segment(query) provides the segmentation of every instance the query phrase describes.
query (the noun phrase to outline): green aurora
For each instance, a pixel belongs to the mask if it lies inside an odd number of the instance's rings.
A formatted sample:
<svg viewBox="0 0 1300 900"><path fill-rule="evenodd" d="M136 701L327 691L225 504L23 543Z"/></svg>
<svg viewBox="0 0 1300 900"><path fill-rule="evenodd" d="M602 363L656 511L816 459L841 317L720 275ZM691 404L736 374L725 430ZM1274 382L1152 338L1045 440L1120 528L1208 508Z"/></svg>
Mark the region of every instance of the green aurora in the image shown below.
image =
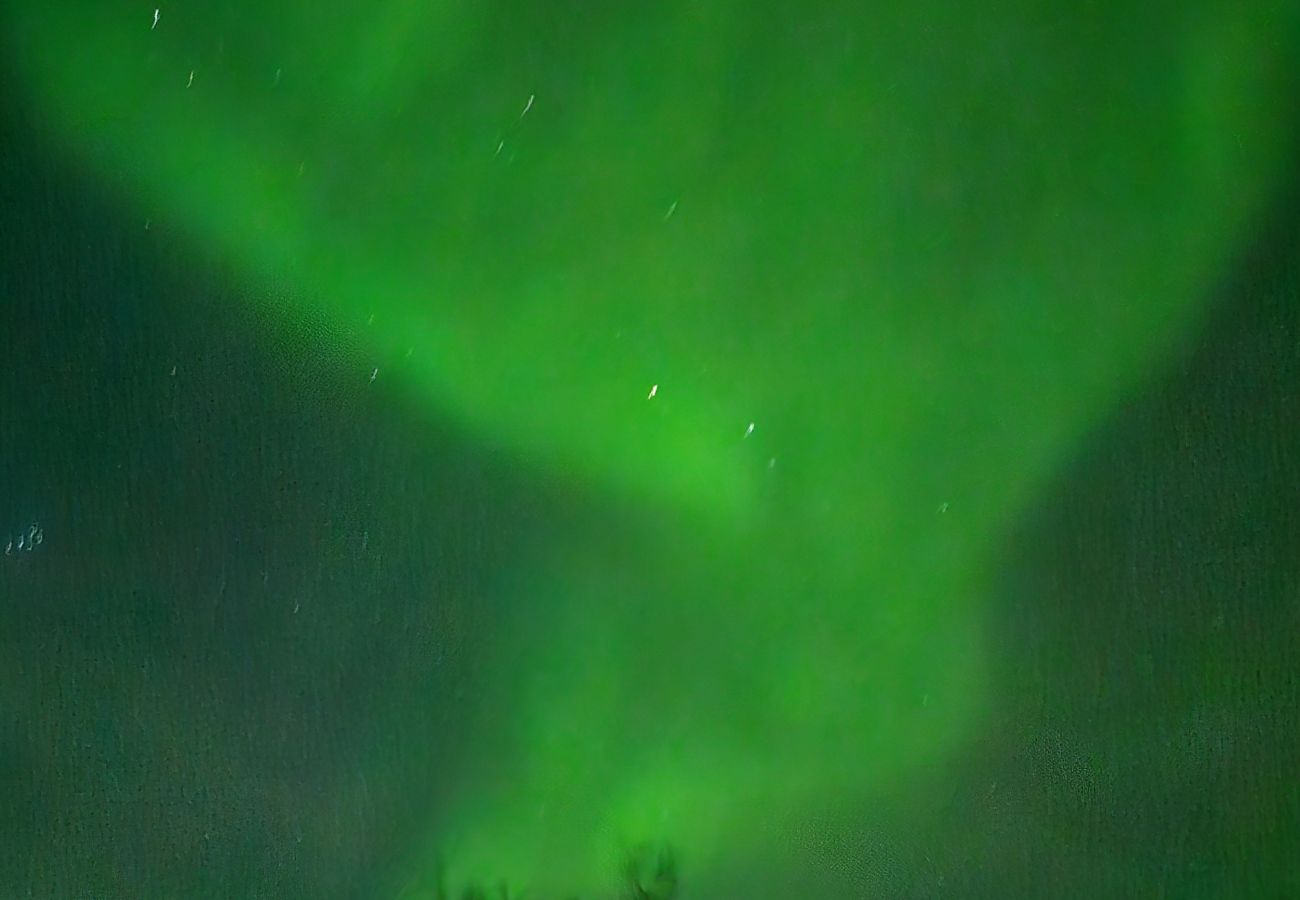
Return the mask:
<svg viewBox="0 0 1300 900"><path fill-rule="evenodd" d="M152 12L105 2L13 2L8 36L25 96L64 140L68 159L106 184L137 217L238 262L272 355L280 342L309 343L404 404L413 420L440 419L502 446L545 479L638 511L639 527L564 526L492 579L500 610L474 704L455 740L491 761L464 765L451 803L430 811L415 854L394 867L391 897L446 863L450 882L525 885L537 896L604 896L629 843L662 841L677 849L694 898L725 891L736 871L804 866L790 837L825 808L860 808L925 789L985 725L996 640L984 617L994 562L1012 524L1092 426L1183 352L1250 224L1264 214L1294 159L1300 5L1211 2L1050 4L1000 0L979 9L944 0L915 4L545 3L387 0L364 4L186 2Z"/></svg>

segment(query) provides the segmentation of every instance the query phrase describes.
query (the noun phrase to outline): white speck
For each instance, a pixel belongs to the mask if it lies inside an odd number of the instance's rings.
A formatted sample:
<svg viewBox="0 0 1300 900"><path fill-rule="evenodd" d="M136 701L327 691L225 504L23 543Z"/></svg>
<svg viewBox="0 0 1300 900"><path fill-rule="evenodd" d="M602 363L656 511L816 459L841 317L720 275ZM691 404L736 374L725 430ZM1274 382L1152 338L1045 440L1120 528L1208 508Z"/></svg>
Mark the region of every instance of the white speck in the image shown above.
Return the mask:
<svg viewBox="0 0 1300 900"><path fill-rule="evenodd" d="M743 436L746 438L752 434L755 427L755 423L750 422Z"/></svg>
<svg viewBox="0 0 1300 900"><path fill-rule="evenodd" d="M191 70L189 74L187 83L186 87L188 88L192 86L195 74L194 70Z"/></svg>
<svg viewBox="0 0 1300 900"><path fill-rule="evenodd" d="M5 555L11 555L13 548L13 543L12 539L9 539L6 546Z"/></svg>
<svg viewBox="0 0 1300 900"><path fill-rule="evenodd" d="M153 13L153 18L151 28L151 30L155 29L159 21L160 15L160 9L156 8Z"/></svg>
<svg viewBox="0 0 1300 900"><path fill-rule="evenodd" d="M145 230L150 230L151 224L151 219L147 218L145 224Z"/></svg>
<svg viewBox="0 0 1300 900"><path fill-rule="evenodd" d="M275 74L273 86L278 86L281 80L282 72L282 68L277 68Z"/></svg>
<svg viewBox="0 0 1300 900"><path fill-rule="evenodd" d="M942 513L946 513L949 509L949 502L945 501L940 504L936 512Z"/></svg>
<svg viewBox="0 0 1300 900"><path fill-rule="evenodd" d="M369 538L368 531L363 531L361 546L362 551L367 550Z"/></svg>
<svg viewBox="0 0 1300 900"><path fill-rule="evenodd" d="M654 384L650 390L647 399L653 399L657 394L658 388L658 384Z"/></svg>
<svg viewBox="0 0 1300 900"><path fill-rule="evenodd" d="M372 384L376 380L378 372L378 368L377 367L372 370L369 380Z"/></svg>
<svg viewBox="0 0 1300 900"><path fill-rule="evenodd" d="M930 695L927 693L922 696L922 703L923 707L928 706L929 700Z"/></svg>
<svg viewBox="0 0 1300 900"><path fill-rule="evenodd" d="M170 375L174 377L177 373L177 366L174 365L171 369L170 371Z"/></svg>
<svg viewBox="0 0 1300 900"><path fill-rule="evenodd" d="M768 469L774 469L776 462L776 458L770 458L768 462Z"/></svg>
<svg viewBox="0 0 1300 900"><path fill-rule="evenodd" d="M526 105L520 115L521 120L525 114L531 109L534 103L535 99L535 94L530 94Z"/></svg>
<svg viewBox="0 0 1300 900"><path fill-rule="evenodd" d="M415 348L411 347L406 351L405 358L410 359L413 354Z"/></svg>
<svg viewBox="0 0 1300 900"><path fill-rule="evenodd" d="M500 140L493 157L499 156L502 151L504 147L504 140Z"/></svg>
<svg viewBox="0 0 1300 900"><path fill-rule="evenodd" d="M665 222L673 216L678 205L678 201L674 200L663 217L663 221Z"/></svg>
<svg viewBox="0 0 1300 900"><path fill-rule="evenodd" d="M368 326L373 324L375 317L373 313L368 316L367 324Z"/></svg>
<svg viewBox="0 0 1300 900"><path fill-rule="evenodd" d="M298 613L300 609L300 601L296 601L293 611L294 615Z"/></svg>
<svg viewBox="0 0 1300 900"><path fill-rule="evenodd" d="M301 177L303 175L305 168L305 161L301 161L297 171L297 175Z"/></svg>

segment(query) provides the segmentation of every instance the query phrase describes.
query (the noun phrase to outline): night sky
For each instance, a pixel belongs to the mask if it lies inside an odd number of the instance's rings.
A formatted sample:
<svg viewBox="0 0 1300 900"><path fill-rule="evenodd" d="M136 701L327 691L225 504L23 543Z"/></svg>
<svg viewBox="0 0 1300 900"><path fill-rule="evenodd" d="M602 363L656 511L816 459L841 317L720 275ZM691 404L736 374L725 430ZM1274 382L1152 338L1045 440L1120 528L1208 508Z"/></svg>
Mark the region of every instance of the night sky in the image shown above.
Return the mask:
<svg viewBox="0 0 1300 900"><path fill-rule="evenodd" d="M226 2L153 10L13 0L0 9L0 877L0 898L450 898L479 885L515 898L1284 897L1300 892L1300 349L1300 10L1212 3L1082 4L1067 13L1009 0L979 16L960 5L547 4Z"/></svg>

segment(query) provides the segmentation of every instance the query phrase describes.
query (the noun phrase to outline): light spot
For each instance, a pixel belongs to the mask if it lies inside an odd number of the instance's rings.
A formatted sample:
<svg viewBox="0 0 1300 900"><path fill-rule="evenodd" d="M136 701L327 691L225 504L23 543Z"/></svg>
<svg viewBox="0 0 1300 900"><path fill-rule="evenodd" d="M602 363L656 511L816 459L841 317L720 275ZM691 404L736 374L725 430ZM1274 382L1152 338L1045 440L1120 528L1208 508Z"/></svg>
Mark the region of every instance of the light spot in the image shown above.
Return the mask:
<svg viewBox="0 0 1300 900"><path fill-rule="evenodd" d="M949 502L945 501L938 506L937 513L946 513L949 509Z"/></svg>
<svg viewBox="0 0 1300 900"><path fill-rule="evenodd" d="M16 537L8 536L4 555L12 555L16 551L33 552L38 545L43 544L44 536L43 528L37 523L33 523L25 532L19 532Z"/></svg>
<svg viewBox="0 0 1300 900"><path fill-rule="evenodd" d="M195 72L194 70L191 70L189 74L188 79L186 86L189 89L192 85L194 80Z"/></svg>
<svg viewBox="0 0 1300 900"><path fill-rule="evenodd" d="M177 366L175 365L174 364L170 371L170 375L173 377L176 376L177 372Z"/></svg>
<svg viewBox="0 0 1300 900"><path fill-rule="evenodd" d="M776 462L776 458L769 458L768 465L769 470L774 469Z"/></svg>
<svg viewBox="0 0 1300 900"><path fill-rule="evenodd" d="M668 221L673 215L678 206L678 201L674 200L663 217L663 221Z"/></svg>
<svg viewBox="0 0 1300 900"><path fill-rule="evenodd" d="M530 94L530 95L524 108L520 115L521 120L532 107L534 103L535 99L535 94Z"/></svg>
<svg viewBox="0 0 1300 900"><path fill-rule="evenodd" d="M647 399L652 399L656 397L659 385L655 383L650 390Z"/></svg>
<svg viewBox="0 0 1300 900"><path fill-rule="evenodd" d="M277 67L274 78L273 86L278 86L280 83L282 75L282 69Z"/></svg>
<svg viewBox="0 0 1300 900"><path fill-rule="evenodd" d="M374 320L375 316L372 312L367 319L367 326L373 325Z"/></svg>
<svg viewBox="0 0 1300 900"><path fill-rule="evenodd" d="M160 9L156 8L153 13L153 18L151 28L151 30L157 29L156 28L160 18Z"/></svg>
<svg viewBox="0 0 1300 900"><path fill-rule="evenodd" d="M372 370L369 380L372 384L376 380L378 372L378 368L377 367Z"/></svg>
<svg viewBox="0 0 1300 900"><path fill-rule="evenodd" d="M749 437L753 432L755 427L755 423L750 421L743 436L745 438Z"/></svg>
<svg viewBox="0 0 1300 900"><path fill-rule="evenodd" d="M499 156L504 148L504 140L500 140L493 157Z"/></svg>

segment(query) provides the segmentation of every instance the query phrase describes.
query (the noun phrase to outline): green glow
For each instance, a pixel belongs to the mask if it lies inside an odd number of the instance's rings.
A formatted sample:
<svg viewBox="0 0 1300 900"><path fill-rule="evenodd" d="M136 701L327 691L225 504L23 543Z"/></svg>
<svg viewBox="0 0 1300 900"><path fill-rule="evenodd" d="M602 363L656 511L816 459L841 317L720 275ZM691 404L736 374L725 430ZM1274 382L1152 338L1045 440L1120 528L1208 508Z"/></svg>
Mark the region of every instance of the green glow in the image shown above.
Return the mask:
<svg viewBox="0 0 1300 900"><path fill-rule="evenodd" d="M1246 224L1261 212L1291 147L1296 12L1203 2L1053 13L1009 1L972 16L964 4L753 7L679 1L618 9L392 1L321 9L285 0L235 12L166 7L157 28L116 4L16 4L13 37L32 95L81 161L121 188L147 216L243 262L252 298L297 335L308 334L410 402L508 446L546 477L650 511L643 533L558 538L501 576L496 588L518 612L498 626L477 718L464 742L493 749L493 768L473 773L452 808L430 812L428 846L448 858L452 876L596 893L610 884L624 842L669 839L696 872L730 865L762 843L753 816L790 820L827 797L872 797L958 750L985 707L984 568L1012 518L1089 424L1180 350Z"/></svg>

